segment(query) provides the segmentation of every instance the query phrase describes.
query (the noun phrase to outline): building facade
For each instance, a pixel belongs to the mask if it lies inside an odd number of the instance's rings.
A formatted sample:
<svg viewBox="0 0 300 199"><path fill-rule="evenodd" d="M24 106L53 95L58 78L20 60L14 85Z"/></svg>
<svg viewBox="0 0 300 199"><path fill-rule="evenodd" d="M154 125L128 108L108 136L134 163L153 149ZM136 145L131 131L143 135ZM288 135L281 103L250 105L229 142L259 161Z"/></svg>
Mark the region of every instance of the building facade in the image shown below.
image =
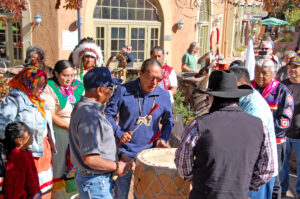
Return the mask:
<svg viewBox="0 0 300 199"><path fill-rule="evenodd" d="M45 52L46 64L52 68L58 59L67 59L73 48L78 43L78 30L77 25L81 24L81 37L93 37L102 50L104 57L104 64L113 55L119 52L123 45L132 45L135 58L135 66L140 66L143 61L150 57L150 48L159 45L165 48L166 62L177 70L181 70L181 59L192 41L196 41L200 43L199 57L211 50L216 50L217 34L213 33L219 28L219 42L220 52L229 57L236 55L237 49L242 50L247 43L247 39L254 26L260 25L252 21L253 14L259 15L262 9L255 1L246 3L240 1L196 0L192 1L188 0L82 0L82 7L80 11L82 24L77 22L77 10L65 10L62 5L60 9L55 9L55 0L27 0L27 10L23 12L23 18L17 21L8 16L6 26L0 25L0 45L1 59L10 60L10 65L20 64L24 61L25 49L31 45L39 45ZM42 22L39 26L35 23L35 14L41 15Z"/></svg>

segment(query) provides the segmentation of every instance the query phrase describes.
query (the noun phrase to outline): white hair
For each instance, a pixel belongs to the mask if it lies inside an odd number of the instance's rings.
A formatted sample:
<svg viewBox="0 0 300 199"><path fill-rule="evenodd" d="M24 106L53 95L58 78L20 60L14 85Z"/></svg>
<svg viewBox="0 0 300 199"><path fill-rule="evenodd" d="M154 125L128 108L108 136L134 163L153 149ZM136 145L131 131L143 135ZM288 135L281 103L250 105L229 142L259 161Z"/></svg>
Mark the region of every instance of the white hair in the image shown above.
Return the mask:
<svg viewBox="0 0 300 199"><path fill-rule="evenodd" d="M294 51L290 50L288 52L287 50L284 54L284 56L286 56L290 58L295 56L298 54Z"/></svg>
<svg viewBox="0 0 300 199"><path fill-rule="evenodd" d="M261 46L262 47L264 45L271 49L273 49L272 44L270 41L262 41Z"/></svg>
<svg viewBox="0 0 300 199"><path fill-rule="evenodd" d="M255 66L257 66L261 68L270 68L270 70L274 76L276 72L276 67L274 61L273 61L270 59L263 58L261 59L260 59L255 62Z"/></svg>

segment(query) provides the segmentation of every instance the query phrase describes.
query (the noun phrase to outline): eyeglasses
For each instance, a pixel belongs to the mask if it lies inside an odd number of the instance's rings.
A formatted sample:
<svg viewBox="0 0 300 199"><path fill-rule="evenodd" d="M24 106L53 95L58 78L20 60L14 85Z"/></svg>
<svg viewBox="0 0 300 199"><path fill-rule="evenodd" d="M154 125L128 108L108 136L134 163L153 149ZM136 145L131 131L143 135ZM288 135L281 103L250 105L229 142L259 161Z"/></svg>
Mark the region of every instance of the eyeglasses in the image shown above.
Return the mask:
<svg viewBox="0 0 300 199"><path fill-rule="evenodd" d="M118 87L115 85L113 86L109 85L108 86L104 86L107 88L111 90L112 91L113 91Z"/></svg>
<svg viewBox="0 0 300 199"><path fill-rule="evenodd" d="M146 75L147 79L152 81L156 80L157 84L158 83L162 81L162 78L160 77L155 77L147 75L147 77Z"/></svg>
<svg viewBox="0 0 300 199"><path fill-rule="evenodd" d="M261 50L266 51L271 48L261 48Z"/></svg>

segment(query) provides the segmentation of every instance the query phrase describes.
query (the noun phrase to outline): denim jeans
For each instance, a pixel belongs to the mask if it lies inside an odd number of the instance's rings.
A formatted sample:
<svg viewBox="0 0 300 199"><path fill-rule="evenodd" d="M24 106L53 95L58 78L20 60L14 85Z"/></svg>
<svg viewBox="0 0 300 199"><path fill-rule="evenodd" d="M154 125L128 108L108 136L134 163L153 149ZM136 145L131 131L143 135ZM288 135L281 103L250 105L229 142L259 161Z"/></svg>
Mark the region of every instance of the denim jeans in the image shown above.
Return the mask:
<svg viewBox="0 0 300 199"><path fill-rule="evenodd" d="M284 158L286 149L286 142L278 144L277 143L278 166L278 172L279 174L283 167ZM280 175L276 176L275 183L273 190L273 199L281 199L281 195L282 191L281 189L279 176Z"/></svg>
<svg viewBox="0 0 300 199"><path fill-rule="evenodd" d="M112 176L109 174L82 174L81 175L80 170L77 169L75 175L75 179L77 188L79 193L80 199L113 199L112 195L113 183Z"/></svg>
<svg viewBox="0 0 300 199"><path fill-rule="evenodd" d="M289 163L292 150L293 148L295 153L297 165L297 180L296 189L298 197L300 197L300 139L297 139L287 138L286 146L286 150L284 163L282 171L280 173L280 179L282 190L282 192L287 192L289 185L289 172L290 170Z"/></svg>
<svg viewBox="0 0 300 199"><path fill-rule="evenodd" d="M269 182L261 186L260 187L258 191L250 191L249 193L249 197L252 199L272 199L273 188L274 186L276 177L272 177Z"/></svg>
<svg viewBox="0 0 300 199"><path fill-rule="evenodd" d="M131 172L128 172L125 176L119 177L118 178L115 182L115 198L118 199L127 199L130 187L131 182L132 174Z"/></svg>

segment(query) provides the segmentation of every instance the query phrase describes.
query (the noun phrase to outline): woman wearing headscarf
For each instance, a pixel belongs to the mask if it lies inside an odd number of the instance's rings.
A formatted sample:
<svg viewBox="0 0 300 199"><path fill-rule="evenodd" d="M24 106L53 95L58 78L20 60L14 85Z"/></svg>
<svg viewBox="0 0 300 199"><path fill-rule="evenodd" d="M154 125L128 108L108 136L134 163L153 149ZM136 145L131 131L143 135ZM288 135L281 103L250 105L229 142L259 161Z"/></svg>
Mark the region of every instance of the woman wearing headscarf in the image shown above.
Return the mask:
<svg viewBox="0 0 300 199"><path fill-rule="evenodd" d="M51 113L53 122L53 126L56 142L57 154L53 158L53 167L54 179L53 196L60 199L69 198L69 196L73 195L76 190L76 188L73 177L72 169L72 165L67 164L68 154L67 155L69 139L68 138L68 133L71 114L74 106L80 99L84 91L83 84L79 81L74 79L74 67L70 61L64 60L59 60L55 65L53 73L53 78L49 79L48 84L45 89L43 95L46 101L49 106Z"/></svg>
<svg viewBox="0 0 300 199"><path fill-rule="evenodd" d="M32 66L28 66L15 76L9 83L11 90L7 96L0 101L0 137L4 139L4 130L7 124L13 122L23 122L29 127L33 137L33 143L28 147L32 152L34 159L35 166L38 172L40 188L43 195L42 198L45 199L51 198L53 176L52 165L52 157L51 150L56 153L54 134L53 134L51 113L49 109L41 95L47 83L47 75L44 71Z"/></svg>

